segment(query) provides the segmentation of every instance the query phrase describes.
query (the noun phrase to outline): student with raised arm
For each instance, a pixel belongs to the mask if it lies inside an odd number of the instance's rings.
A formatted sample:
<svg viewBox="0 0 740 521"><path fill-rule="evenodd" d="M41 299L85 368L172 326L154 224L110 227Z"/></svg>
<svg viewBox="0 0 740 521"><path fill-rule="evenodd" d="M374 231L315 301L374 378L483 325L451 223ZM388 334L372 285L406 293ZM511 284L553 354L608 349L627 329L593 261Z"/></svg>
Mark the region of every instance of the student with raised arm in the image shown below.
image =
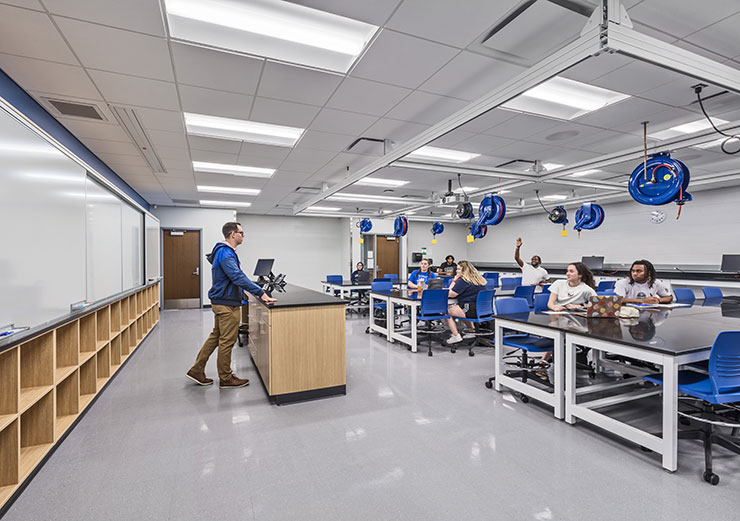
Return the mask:
<svg viewBox="0 0 740 521"><path fill-rule="evenodd" d="M523 243L520 236L516 241L516 246L514 258L517 263L520 267L522 271L522 286L533 285L541 285L550 282L549 274L541 265L541 258L537 255L533 255L530 263L527 263L522 260L520 256L520 249Z"/></svg>
<svg viewBox="0 0 740 521"><path fill-rule="evenodd" d="M615 286L615 293L623 298L623 303L655 304L672 302L673 296L670 287L660 279L657 279L655 268L650 261L644 259L634 261L630 269L630 275L618 281Z"/></svg>

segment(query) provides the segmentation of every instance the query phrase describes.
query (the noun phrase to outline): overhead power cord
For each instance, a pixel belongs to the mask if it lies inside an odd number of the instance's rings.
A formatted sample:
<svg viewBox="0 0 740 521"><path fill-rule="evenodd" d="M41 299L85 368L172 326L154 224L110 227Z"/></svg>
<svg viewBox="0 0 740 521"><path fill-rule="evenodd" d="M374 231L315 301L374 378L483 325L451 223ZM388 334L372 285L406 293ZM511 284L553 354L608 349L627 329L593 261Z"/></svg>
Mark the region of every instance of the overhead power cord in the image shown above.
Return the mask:
<svg viewBox="0 0 740 521"><path fill-rule="evenodd" d="M465 199L466 200L467 200L467 196L461 183L461 174L459 173L457 174L458 184L460 189Z"/></svg>
<svg viewBox="0 0 740 521"><path fill-rule="evenodd" d="M700 107L704 115L711 125L714 130L719 134L726 137L728 139L723 140L720 146L722 151L726 154L733 155L740 152L740 135L736 134L734 135L725 133L717 128L712 120L705 110L701 96L704 85L699 84L699 85L694 86L694 92L696 93ZM735 151L731 151L726 148L728 143L733 140L737 141L738 147Z"/></svg>
<svg viewBox="0 0 740 521"><path fill-rule="evenodd" d="M540 205L546 213L550 214L550 210L547 210L544 206L540 199L539 192L539 190L535 190L535 193L538 201Z"/></svg>

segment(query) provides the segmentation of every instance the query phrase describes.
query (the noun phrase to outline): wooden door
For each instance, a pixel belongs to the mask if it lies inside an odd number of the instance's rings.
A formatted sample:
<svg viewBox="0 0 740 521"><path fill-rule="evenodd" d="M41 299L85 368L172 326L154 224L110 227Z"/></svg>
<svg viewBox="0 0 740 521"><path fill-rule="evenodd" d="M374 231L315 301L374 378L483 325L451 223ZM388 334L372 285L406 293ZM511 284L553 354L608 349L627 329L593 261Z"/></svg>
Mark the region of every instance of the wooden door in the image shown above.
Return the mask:
<svg viewBox="0 0 740 521"><path fill-rule="evenodd" d="M378 275L399 274L399 243L396 237L392 236L384 236L378 235L375 254L378 268Z"/></svg>
<svg viewBox="0 0 740 521"><path fill-rule="evenodd" d="M200 230L170 230L164 229L163 233L164 297L164 305L165 309L174 308L200 308L201 300Z"/></svg>

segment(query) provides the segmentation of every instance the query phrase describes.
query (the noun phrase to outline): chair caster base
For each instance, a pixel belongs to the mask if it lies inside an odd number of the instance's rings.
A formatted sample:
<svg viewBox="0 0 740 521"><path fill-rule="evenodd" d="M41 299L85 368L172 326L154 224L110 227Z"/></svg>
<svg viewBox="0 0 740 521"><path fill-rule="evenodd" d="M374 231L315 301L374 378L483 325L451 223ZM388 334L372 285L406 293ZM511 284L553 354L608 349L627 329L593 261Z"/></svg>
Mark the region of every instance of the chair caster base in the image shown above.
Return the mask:
<svg viewBox="0 0 740 521"><path fill-rule="evenodd" d="M451 349L450 347L450 352L452 353L456 353L456 348L452 347Z"/></svg>
<svg viewBox="0 0 740 521"><path fill-rule="evenodd" d="M643 452L649 453L653 451L652 450L646 447L642 446L640 446L640 450Z"/></svg>
<svg viewBox="0 0 740 521"><path fill-rule="evenodd" d="M430 357L434 356L433 355L433 354L430 350L428 353L429 358Z"/></svg>
<svg viewBox="0 0 740 521"><path fill-rule="evenodd" d="M476 355L475 354L473 351L469 351L468 354L468 356L472 357Z"/></svg>
<svg viewBox="0 0 740 521"><path fill-rule="evenodd" d="M412 350L412 347L411 346L407 346L407 350L410 351Z"/></svg>
<svg viewBox="0 0 740 521"><path fill-rule="evenodd" d="M703 474L703 479L708 483L709 483L714 486L718 485L720 479L718 475L713 473L710 471L705 471Z"/></svg>
<svg viewBox="0 0 740 521"><path fill-rule="evenodd" d="M365 331L366 334L369 334L370 332L370 327L367 327Z"/></svg>
<svg viewBox="0 0 740 521"><path fill-rule="evenodd" d="M529 403L529 397L523 394L520 394L520 398L523 403Z"/></svg>
<svg viewBox="0 0 740 521"><path fill-rule="evenodd" d="M489 380L485 382L485 387L489 389L492 389L493 387L493 382L490 380Z"/></svg>

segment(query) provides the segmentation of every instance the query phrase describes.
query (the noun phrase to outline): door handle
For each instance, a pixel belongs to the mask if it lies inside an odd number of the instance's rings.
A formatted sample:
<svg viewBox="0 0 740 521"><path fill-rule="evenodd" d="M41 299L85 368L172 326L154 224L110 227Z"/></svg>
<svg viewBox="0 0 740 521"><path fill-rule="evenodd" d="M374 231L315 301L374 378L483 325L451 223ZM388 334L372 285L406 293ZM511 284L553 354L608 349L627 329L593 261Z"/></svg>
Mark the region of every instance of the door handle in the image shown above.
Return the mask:
<svg viewBox="0 0 740 521"><path fill-rule="evenodd" d="M199 276L200 267L196 267L195 271L191 274L198 276Z"/></svg>

